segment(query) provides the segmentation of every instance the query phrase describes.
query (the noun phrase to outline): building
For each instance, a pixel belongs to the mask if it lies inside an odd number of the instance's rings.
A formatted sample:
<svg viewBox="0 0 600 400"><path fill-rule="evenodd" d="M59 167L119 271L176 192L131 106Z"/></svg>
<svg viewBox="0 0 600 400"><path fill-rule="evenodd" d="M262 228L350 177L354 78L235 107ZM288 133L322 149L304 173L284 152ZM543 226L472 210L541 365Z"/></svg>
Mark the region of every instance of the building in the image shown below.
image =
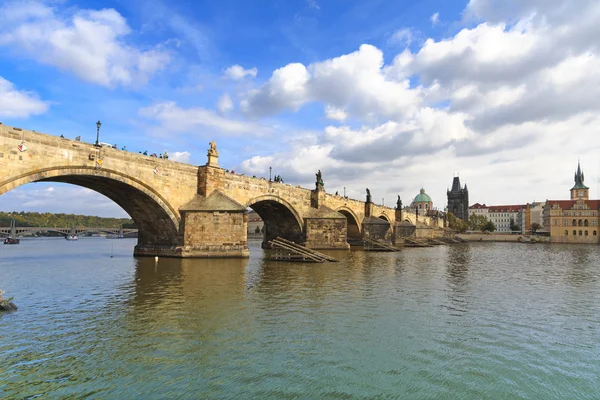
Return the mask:
<svg viewBox="0 0 600 400"><path fill-rule="evenodd" d="M589 200L589 189L584 183L584 176L579 163L574 178L575 182L574 186L570 189L570 200L547 200L543 211L544 228L550 232L551 241L559 243L600 243L598 232L600 228L600 200Z"/></svg>
<svg viewBox="0 0 600 400"><path fill-rule="evenodd" d="M531 234L532 230L531 228L533 224L538 224L543 230L544 222L544 213L543 213L546 202L535 202L531 203L527 203L521 213L521 220L520 224L521 228L521 233L526 234Z"/></svg>
<svg viewBox="0 0 600 400"><path fill-rule="evenodd" d="M420 215L426 215L428 210L433 210L433 204L432 200L429 195L426 194L424 188L420 188L420 193L416 196L411 204L411 208L417 209Z"/></svg>
<svg viewBox="0 0 600 400"><path fill-rule="evenodd" d="M469 208L469 214L482 215L492 222L493 222L496 227L496 232L503 233L512 233L511 222L516 226L519 226L518 231L521 232L522 211L525 206L519 205L509 205L487 206L484 204L476 203Z"/></svg>
<svg viewBox="0 0 600 400"><path fill-rule="evenodd" d="M452 213L456 217L466 222L469 217L469 199L467 186L466 183L463 189L461 186L459 177L454 177L453 180L452 189L447 192L448 205L447 206L447 211Z"/></svg>
<svg viewBox="0 0 600 400"><path fill-rule="evenodd" d="M521 232L521 210L525 207L522 205L501 205L497 206L488 206L488 219L494 223L496 227L496 232L501 233L512 233L511 224L518 228L514 230L515 231Z"/></svg>

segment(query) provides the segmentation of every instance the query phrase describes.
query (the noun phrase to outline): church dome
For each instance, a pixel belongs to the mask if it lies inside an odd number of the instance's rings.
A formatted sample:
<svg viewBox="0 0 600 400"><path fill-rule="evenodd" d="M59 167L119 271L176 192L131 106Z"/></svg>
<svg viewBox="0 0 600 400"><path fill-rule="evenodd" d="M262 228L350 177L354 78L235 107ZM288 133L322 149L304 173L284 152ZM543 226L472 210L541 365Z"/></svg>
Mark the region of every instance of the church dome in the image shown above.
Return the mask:
<svg viewBox="0 0 600 400"><path fill-rule="evenodd" d="M420 190L420 193L414 198L413 203L431 203L432 201L431 197L425 193L425 191L422 187Z"/></svg>

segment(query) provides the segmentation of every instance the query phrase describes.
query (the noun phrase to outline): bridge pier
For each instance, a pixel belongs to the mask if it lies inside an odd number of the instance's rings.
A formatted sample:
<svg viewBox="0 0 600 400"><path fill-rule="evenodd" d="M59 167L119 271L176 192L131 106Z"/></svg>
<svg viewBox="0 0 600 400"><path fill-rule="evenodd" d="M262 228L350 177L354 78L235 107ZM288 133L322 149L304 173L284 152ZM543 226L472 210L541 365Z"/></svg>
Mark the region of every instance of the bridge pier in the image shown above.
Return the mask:
<svg viewBox="0 0 600 400"><path fill-rule="evenodd" d="M248 215L246 207L217 191L213 191L208 197L197 195L179 210L182 218L180 229L182 246L178 249L179 257L192 258L249 258L249 252L247 244L247 233Z"/></svg>
<svg viewBox="0 0 600 400"><path fill-rule="evenodd" d="M347 241L347 218L343 214L339 213L324 205L326 196L324 186L322 182L317 181L315 189L311 191L311 206L306 217L304 219L304 225L305 243L306 247L314 249L349 249L350 247Z"/></svg>

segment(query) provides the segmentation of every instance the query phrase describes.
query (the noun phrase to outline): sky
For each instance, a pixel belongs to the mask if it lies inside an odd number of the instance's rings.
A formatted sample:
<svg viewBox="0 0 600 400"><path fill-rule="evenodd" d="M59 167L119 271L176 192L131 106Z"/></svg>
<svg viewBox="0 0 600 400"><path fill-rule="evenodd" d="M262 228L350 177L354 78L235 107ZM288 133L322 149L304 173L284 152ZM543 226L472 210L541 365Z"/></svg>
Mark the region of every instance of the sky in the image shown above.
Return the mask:
<svg viewBox="0 0 600 400"><path fill-rule="evenodd" d="M600 3L596 0L391 0L349 1L319 0L220 0L0 1L0 121L8 125L95 142L96 121L101 120L100 141L126 146L129 151L169 152L171 159L204 166L209 141L216 140L221 167L247 174L268 177L269 167L287 183L312 188L317 169L321 169L326 190L363 200L368 186L375 202L393 206L399 194L406 205L424 188L439 210L447 205L446 191L457 174L469 188L470 203L498 205L568 198L579 158L592 198L598 198L600 179ZM125 212L107 198L88 189L57 183L32 183L0 195L0 210L65 212L105 216L126 216Z"/></svg>

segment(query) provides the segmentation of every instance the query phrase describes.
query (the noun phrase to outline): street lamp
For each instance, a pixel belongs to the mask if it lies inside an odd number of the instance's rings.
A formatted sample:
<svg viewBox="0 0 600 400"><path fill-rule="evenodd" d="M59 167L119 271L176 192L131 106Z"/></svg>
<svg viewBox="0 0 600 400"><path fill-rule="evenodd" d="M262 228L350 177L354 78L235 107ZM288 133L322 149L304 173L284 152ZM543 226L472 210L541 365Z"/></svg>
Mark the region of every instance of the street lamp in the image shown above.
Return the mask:
<svg viewBox="0 0 600 400"><path fill-rule="evenodd" d="M97 128L97 136L95 144L97 146L99 146L99 131L101 126L101 122L98 120L96 124Z"/></svg>
<svg viewBox="0 0 600 400"><path fill-rule="evenodd" d="M269 167L269 182L273 181L272 180L271 177L272 167Z"/></svg>

